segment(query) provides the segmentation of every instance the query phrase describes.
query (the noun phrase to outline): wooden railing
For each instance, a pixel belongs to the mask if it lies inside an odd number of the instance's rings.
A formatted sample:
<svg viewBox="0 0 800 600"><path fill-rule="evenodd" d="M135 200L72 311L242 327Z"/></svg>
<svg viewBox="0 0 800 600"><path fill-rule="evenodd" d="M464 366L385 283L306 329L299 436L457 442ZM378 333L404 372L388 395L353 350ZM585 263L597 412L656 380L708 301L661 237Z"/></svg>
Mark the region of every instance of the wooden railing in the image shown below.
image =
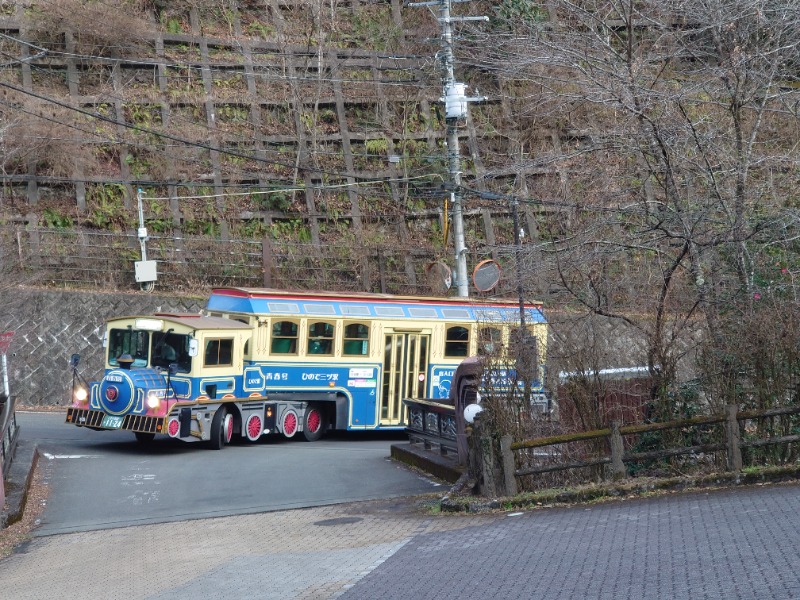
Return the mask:
<svg viewBox="0 0 800 600"><path fill-rule="evenodd" d="M604 429L501 444L502 463L506 465L526 463L512 472L515 478L552 472L579 469L602 465L611 465L606 472L613 480L625 477L630 463L668 458L684 455L724 451L726 459L725 469L729 471L739 471L743 468L742 449L800 442L800 435L795 434L757 439L742 440L740 422L790 415L800 413L800 407L788 407L756 411L739 411L737 405L728 405L722 414L699 417L677 421L620 426L616 423ZM724 426L721 441L683 446L671 447L645 452L632 452L625 449L624 437L654 432L720 424ZM560 448L565 445L588 442L594 440L604 440L609 454L590 457L580 460L558 462L558 456L570 456L569 452L554 452L532 453L527 451L534 449ZM535 457L548 456L548 464L524 461L530 457ZM505 476L506 487L517 487ZM515 488L506 492L517 493Z"/></svg>

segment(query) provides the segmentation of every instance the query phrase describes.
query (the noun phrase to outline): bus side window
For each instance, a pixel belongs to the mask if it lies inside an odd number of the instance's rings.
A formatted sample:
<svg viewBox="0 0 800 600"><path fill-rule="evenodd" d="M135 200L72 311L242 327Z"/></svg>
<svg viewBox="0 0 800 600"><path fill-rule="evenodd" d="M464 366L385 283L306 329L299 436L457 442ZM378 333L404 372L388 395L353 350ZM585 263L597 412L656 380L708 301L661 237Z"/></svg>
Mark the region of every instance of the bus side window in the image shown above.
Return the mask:
<svg viewBox="0 0 800 600"><path fill-rule="evenodd" d="M316 322L310 324L308 331L307 354L324 355L329 355L333 354L333 344L335 328L332 324L324 322Z"/></svg>
<svg viewBox="0 0 800 600"><path fill-rule="evenodd" d="M279 321L273 323L272 330L271 354L297 354L297 345L298 327L296 323L289 321Z"/></svg>
<svg viewBox="0 0 800 600"><path fill-rule="evenodd" d="M233 353L233 339L207 339L204 357L204 366L230 366L234 363L232 361Z"/></svg>
<svg viewBox="0 0 800 600"><path fill-rule="evenodd" d="M354 356L366 356L369 352L369 328L366 324L354 323L346 326L344 330L343 355Z"/></svg>
<svg viewBox="0 0 800 600"><path fill-rule="evenodd" d="M454 326L447 329L445 345L445 351L444 355L447 357L466 357L468 353L469 339L469 331L464 327L458 326Z"/></svg>

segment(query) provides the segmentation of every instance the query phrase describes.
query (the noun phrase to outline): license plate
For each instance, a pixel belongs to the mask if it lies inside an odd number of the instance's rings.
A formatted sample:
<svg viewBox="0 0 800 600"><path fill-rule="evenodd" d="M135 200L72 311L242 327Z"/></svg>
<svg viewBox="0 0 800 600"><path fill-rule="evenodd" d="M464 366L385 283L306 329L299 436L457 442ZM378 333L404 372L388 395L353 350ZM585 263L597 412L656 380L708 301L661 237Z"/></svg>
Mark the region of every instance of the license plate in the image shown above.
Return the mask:
<svg viewBox="0 0 800 600"><path fill-rule="evenodd" d="M105 428L112 429L119 429L122 425L124 417L123 416L119 416L105 415L102 421L101 426Z"/></svg>

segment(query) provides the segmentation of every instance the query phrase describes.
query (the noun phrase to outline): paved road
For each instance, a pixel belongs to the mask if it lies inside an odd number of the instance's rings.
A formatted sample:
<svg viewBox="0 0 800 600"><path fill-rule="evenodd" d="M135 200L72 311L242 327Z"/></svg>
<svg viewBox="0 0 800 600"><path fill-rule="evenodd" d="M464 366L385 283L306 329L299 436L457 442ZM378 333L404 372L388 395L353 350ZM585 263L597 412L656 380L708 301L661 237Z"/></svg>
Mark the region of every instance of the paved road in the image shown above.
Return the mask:
<svg viewBox="0 0 800 600"><path fill-rule="evenodd" d="M484 515L433 515L412 498L371 501L36 537L20 552L0 562L0 589L2 596L17 600L51 598L68 599L280 599L319 600L333 598L350 600L549 599L800 599L800 485L777 485L607 503L589 506Z"/></svg>
<svg viewBox="0 0 800 600"><path fill-rule="evenodd" d="M799 553L800 487L792 485L664 497L575 508L535 510L516 515L430 515L410 501L389 500L77 533L36 538L22 552L0 562L0 588L8 599L139 599L180 600L211 599L344 599L349 600L548 599L800 599Z"/></svg>
<svg viewBox="0 0 800 600"><path fill-rule="evenodd" d="M425 477L390 459L390 445L404 439L396 435L344 435L311 443L282 439L262 443L234 445L218 451L162 437L150 448L141 447L130 432L99 432L63 424L64 414L18 413L18 421L23 438L37 441L42 457L41 462L49 481L50 497L37 536L86 530L298 508L364 500L423 494L445 490L441 483Z"/></svg>

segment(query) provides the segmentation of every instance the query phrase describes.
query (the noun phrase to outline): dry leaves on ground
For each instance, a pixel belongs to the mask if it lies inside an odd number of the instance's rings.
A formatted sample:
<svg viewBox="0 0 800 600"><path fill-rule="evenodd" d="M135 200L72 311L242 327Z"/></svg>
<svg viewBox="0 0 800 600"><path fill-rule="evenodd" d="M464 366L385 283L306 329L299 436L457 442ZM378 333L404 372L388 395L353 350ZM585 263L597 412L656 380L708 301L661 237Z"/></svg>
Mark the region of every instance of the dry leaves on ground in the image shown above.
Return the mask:
<svg viewBox="0 0 800 600"><path fill-rule="evenodd" d="M9 556L18 546L31 538L31 531L37 526L39 517L45 506L49 490L48 486L44 480L43 469L37 466L29 490L26 505L22 519L10 525L4 529L0 529L0 560Z"/></svg>

